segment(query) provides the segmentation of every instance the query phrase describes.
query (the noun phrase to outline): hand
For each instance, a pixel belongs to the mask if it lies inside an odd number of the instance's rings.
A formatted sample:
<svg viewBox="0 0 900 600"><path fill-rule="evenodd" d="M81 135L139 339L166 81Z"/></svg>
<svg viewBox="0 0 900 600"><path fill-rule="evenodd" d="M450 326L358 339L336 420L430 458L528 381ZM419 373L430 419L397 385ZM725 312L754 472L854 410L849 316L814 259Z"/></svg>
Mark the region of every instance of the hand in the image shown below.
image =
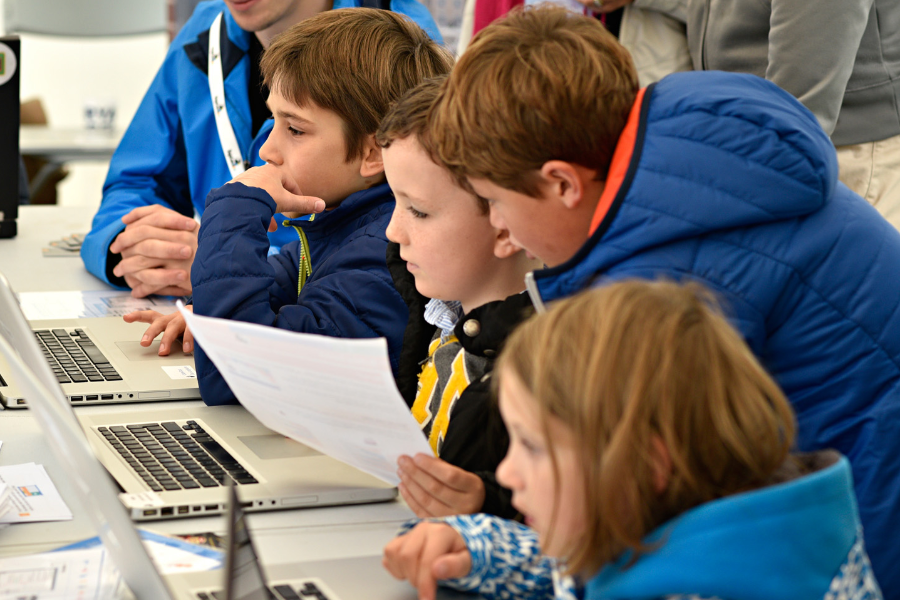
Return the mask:
<svg viewBox="0 0 900 600"><path fill-rule="evenodd" d="M383 554L383 566L396 578L401 580L406 579L417 588L420 600L435 600L438 579L453 579L467 576L472 567L471 556L461 535L446 523L423 522L418 524L409 532L394 539L385 546Z"/></svg>
<svg viewBox="0 0 900 600"><path fill-rule="evenodd" d="M152 205L134 209L121 219L126 226L109 247L110 252L122 254L122 259L112 272L117 276L125 278L126 283L132 288L132 296L140 298L155 293L166 295L186 295L191 292L190 269L196 249L199 226L196 221L162 205Z"/></svg>
<svg viewBox="0 0 900 600"><path fill-rule="evenodd" d="M608 13L623 7L633 2L633 0L576 0L594 13Z"/></svg>
<svg viewBox="0 0 900 600"><path fill-rule="evenodd" d="M168 355L172 346L179 337L183 337L182 350L186 353L193 351L193 340L191 332L187 327L183 316L177 311L168 315L163 315L155 311L149 310L145 311L137 311L124 315L123 319L129 323L137 322L150 323L140 342L141 346L148 347L159 334L163 333L158 353L161 357ZM193 306L189 304L185 308L193 312Z"/></svg>
<svg viewBox="0 0 900 600"><path fill-rule="evenodd" d="M399 490L403 498L418 517L423 518L475 513L481 509L485 498L485 490L483 482L480 477L435 457L420 453L413 458L402 456L398 459L398 475L401 480Z"/></svg>
<svg viewBox="0 0 900 600"><path fill-rule="evenodd" d="M231 182L240 182L248 186L262 189L269 193L276 204L276 212L283 213L290 218L296 218L303 215L322 212L325 208L325 202L318 198L300 195L300 191L293 181L283 175L282 169L268 163L261 166L248 169L234 178Z"/></svg>

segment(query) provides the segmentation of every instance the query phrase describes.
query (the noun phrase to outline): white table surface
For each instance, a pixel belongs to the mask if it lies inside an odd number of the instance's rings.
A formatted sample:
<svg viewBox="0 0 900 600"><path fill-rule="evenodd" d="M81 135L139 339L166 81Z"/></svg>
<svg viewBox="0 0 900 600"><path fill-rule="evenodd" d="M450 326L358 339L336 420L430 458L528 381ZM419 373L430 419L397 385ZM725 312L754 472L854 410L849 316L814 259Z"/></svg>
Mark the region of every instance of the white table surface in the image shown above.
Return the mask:
<svg viewBox="0 0 900 600"><path fill-rule="evenodd" d="M20 152L24 155L39 156L55 162L65 162L77 160L109 160L117 147L123 134L123 130L91 130L79 128L60 128L43 125L21 125L20 130Z"/></svg>
<svg viewBox="0 0 900 600"><path fill-rule="evenodd" d="M383 545L393 537L399 525L414 515L401 501L387 503L303 509L252 514L248 516L256 547L264 564L280 564L345 557L380 556ZM107 285L86 272L79 257L44 258L39 250L48 242L74 232L86 232L93 215L83 209L42 206L24 206L20 212L18 237L11 240L0 240L0 269L10 280L16 291L92 290L107 289ZM39 552L94 536L94 532L75 503L48 446L48 442L27 410L0 410L0 465L36 462L44 465L76 517L72 521L13 525L0 531L0 556ZM225 532L222 517L203 517L145 523L140 526L163 533ZM146 410L146 404L77 407L76 412L129 411ZM196 402L153 403L154 410L168 405L181 407L202 404Z"/></svg>

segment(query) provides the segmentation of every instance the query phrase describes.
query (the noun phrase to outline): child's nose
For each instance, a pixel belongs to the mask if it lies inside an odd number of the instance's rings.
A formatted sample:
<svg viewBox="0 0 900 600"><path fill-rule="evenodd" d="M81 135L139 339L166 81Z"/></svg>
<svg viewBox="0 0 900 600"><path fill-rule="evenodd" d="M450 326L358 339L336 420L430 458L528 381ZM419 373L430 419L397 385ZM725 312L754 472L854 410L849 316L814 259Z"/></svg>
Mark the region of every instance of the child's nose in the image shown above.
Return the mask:
<svg viewBox="0 0 900 600"><path fill-rule="evenodd" d="M278 153L276 145L273 139L273 135L270 135L269 137L260 149L260 158L267 163L275 164L277 165L281 164L281 160L280 153Z"/></svg>

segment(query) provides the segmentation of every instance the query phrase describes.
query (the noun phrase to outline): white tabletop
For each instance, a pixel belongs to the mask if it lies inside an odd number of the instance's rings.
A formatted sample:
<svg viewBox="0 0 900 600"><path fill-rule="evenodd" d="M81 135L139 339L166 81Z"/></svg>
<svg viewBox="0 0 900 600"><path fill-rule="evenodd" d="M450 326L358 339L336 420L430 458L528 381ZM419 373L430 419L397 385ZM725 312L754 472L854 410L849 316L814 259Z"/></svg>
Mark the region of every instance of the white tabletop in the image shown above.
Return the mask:
<svg viewBox="0 0 900 600"><path fill-rule="evenodd" d="M387 503L304 509L252 514L248 516L256 547L264 563L274 565L303 561L350 557L380 556L384 544L392 538L400 524L414 515L401 501ZM11 240L0 240L0 269L10 280L15 291L93 290L108 289L107 285L87 273L79 257L49 258L41 256L41 249L50 241L75 232L87 232L92 215L84 209L41 206L26 206L20 211L18 236ZM28 411L0 410L0 466L33 462L43 464L65 498L71 499L72 495L54 460L45 437ZM16 524L0 531L0 555L24 554L42 551L95 536L79 507L69 502L75 518L67 522ZM203 517L146 523L140 526L163 533L225 532L222 517ZM146 404L76 407L77 412L146 410ZM154 409L169 405L181 407L200 404L194 403L154 403Z"/></svg>
<svg viewBox="0 0 900 600"><path fill-rule="evenodd" d="M76 160L109 160L117 147L123 134L123 130L114 130L66 128L57 128L44 125L21 125L20 130L20 154L44 157L54 162L64 162Z"/></svg>
<svg viewBox="0 0 900 600"><path fill-rule="evenodd" d="M48 246L49 242L73 233L87 233L93 216L93 209L79 207L35 206L20 206L17 222L18 235L11 239L0 239L0 270L9 280L15 292L35 291L96 290L112 289L107 284L87 272L79 255L75 253L70 257L43 257L41 249Z"/></svg>

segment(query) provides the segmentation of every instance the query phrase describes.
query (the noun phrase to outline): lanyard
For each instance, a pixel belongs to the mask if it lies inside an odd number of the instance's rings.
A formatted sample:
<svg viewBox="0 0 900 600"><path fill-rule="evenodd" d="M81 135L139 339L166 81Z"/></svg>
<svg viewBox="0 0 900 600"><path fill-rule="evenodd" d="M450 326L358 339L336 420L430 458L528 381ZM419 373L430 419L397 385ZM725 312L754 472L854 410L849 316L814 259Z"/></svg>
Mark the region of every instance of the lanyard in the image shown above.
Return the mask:
<svg viewBox="0 0 900 600"><path fill-rule="evenodd" d="M214 21L209 31L208 78L215 119L222 150L232 178L243 172L249 166L243 159L225 104L224 80L221 51L221 26L224 13L220 13Z"/></svg>

